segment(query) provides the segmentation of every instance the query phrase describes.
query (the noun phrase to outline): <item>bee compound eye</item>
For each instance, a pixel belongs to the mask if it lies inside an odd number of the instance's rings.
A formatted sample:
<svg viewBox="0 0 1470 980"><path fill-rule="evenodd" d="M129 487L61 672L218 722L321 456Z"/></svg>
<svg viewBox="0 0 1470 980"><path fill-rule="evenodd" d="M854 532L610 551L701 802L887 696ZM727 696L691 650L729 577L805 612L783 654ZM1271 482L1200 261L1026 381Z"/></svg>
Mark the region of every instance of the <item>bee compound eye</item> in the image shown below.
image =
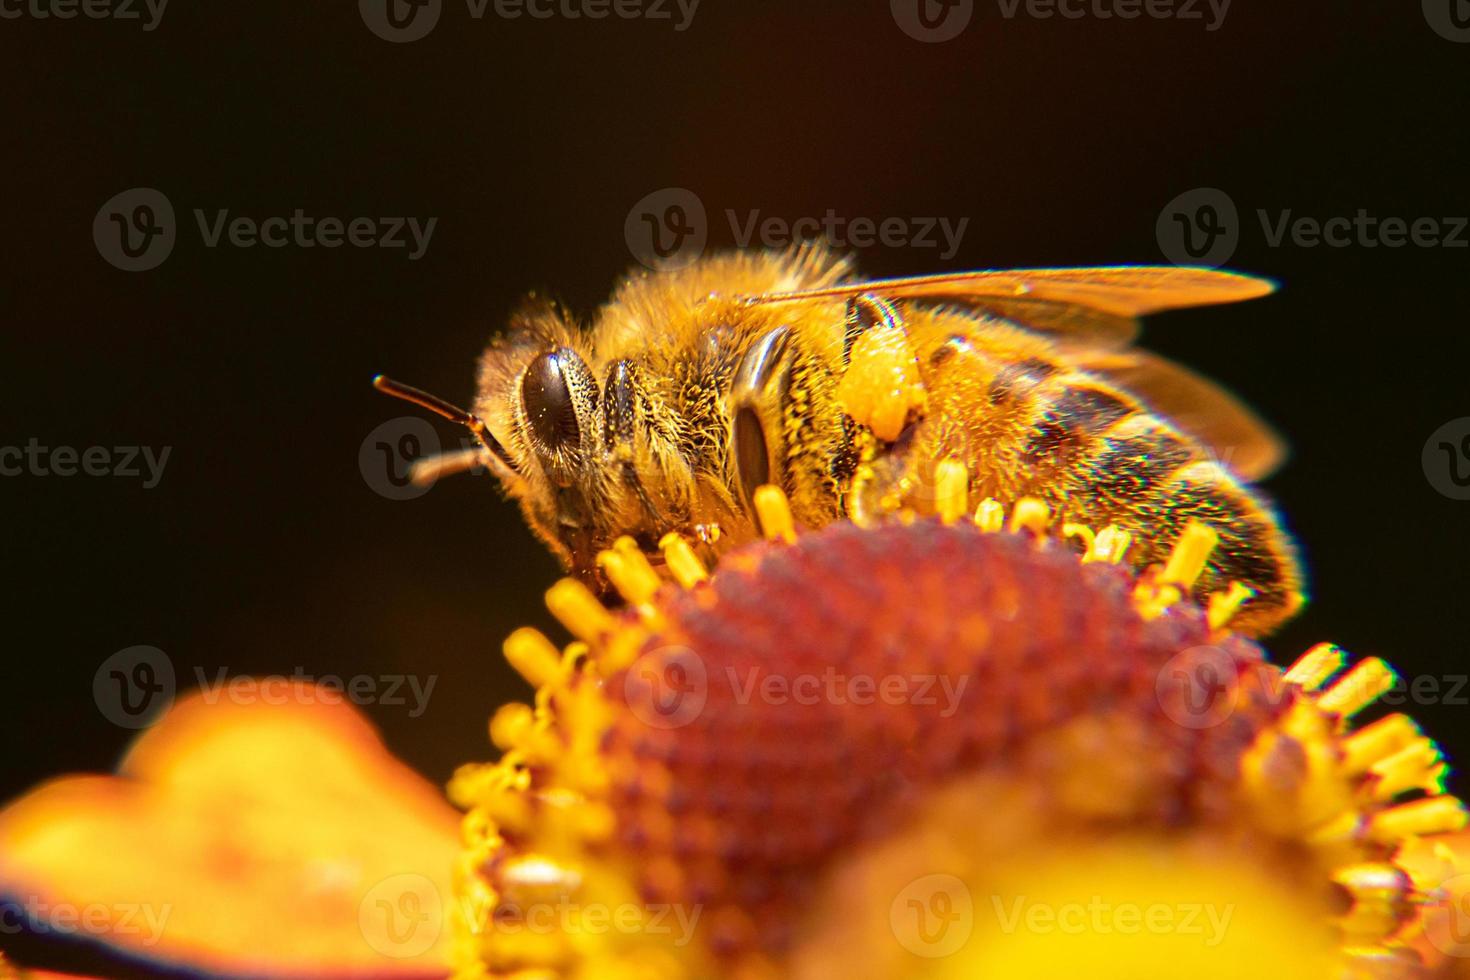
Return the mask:
<svg viewBox="0 0 1470 980"><path fill-rule="evenodd" d="M552 453L577 448L581 445L583 417L592 411L596 401L596 384L584 362L575 351L564 347L537 356L526 368L521 383L521 396L525 417L538 448Z"/></svg>

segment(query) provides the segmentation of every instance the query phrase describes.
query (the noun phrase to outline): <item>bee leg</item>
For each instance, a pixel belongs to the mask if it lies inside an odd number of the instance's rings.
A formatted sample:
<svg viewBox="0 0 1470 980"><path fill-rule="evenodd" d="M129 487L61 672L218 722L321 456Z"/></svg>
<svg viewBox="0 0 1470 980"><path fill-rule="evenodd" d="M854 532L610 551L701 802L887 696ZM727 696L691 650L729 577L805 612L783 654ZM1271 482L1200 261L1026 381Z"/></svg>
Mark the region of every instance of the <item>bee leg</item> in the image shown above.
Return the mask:
<svg viewBox="0 0 1470 980"><path fill-rule="evenodd" d="M779 427L766 425L767 420L778 414L789 382L790 328L781 325L756 340L744 354L735 372L730 389L731 421L730 444L741 495L747 507L752 507L755 489L764 484L784 482L780 464L784 449L777 440L782 435Z"/></svg>
<svg viewBox="0 0 1470 980"><path fill-rule="evenodd" d="M633 381L631 362L625 358L611 364L602 392L603 420L604 426L603 439L605 450L620 462L619 473L623 483L636 497L645 514L656 528L663 526L660 511L651 499L637 471L634 441L638 416L637 396Z"/></svg>
<svg viewBox="0 0 1470 980"><path fill-rule="evenodd" d="M850 520L862 526L867 526L904 508L906 504L906 491L910 482L910 470L913 444L919 425L917 421L908 424L893 443L857 466L844 497L844 506Z"/></svg>
<svg viewBox="0 0 1470 980"><path fill-rule="evenodd" d="M916 355L910 343L899 310L889 301L871 294L863 294L849 299L844 351L847 368L835 394L843 409L857 424L867 426L878 439L891 444L898 439L911 415L922 412L927 397Z"/></svg>

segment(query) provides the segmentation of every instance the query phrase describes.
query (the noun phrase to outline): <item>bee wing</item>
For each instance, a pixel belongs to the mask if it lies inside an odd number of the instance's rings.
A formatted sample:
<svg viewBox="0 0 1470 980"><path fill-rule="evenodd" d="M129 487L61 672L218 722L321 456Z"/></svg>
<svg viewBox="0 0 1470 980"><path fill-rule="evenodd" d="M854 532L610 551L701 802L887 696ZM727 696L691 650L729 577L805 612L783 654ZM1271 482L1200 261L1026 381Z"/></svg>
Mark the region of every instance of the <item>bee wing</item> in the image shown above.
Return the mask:
<svg viewBox="0 0 1470 980"><path fill-rule="evenodd" d="M754 304L843 297L862 293L934 303L964 305L1047 335L1070 348L1122 349L1138 334L1137 317L1163 310L1241 301L1268 294L1276 288L1270 280L1213 269L1179 266L1119 266L1107 267L985 271L880 280L802 291L766 294L749 299Z"/></svg>
<svg viewBox="0 0 1470 980"><path fill-rule="evenodd" d="M1245 404L1217 384L1176 363L1136 348L1123 351L1091 352L1071 358L1078 367L1108 379L1144 402L1149 408L1207 446L1229 469L1247 480L1260 480L1276 469L1286 457L1287 447L1283 439Z"/></svg>

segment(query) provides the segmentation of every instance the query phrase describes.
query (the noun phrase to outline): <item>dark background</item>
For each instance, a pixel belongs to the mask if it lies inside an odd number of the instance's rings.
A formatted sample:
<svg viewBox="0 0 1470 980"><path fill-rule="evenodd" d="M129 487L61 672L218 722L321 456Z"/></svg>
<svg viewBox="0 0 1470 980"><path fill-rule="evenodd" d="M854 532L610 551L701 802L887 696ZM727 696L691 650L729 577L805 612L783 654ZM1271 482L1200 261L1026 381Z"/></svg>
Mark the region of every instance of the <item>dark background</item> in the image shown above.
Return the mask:
<svg viewBox="0 0 1470 980"><path fill-rule="evenodd" d="M525 291L544 287L589 314L631 260L623 223L635 201L666 186L691 188L709 210L711 247L733 244L723 214L969 217L960 252L876 246L857 251L862 270L876 277L981 267L1162 262L1154 224L1166 202L1197 186L1222 188L1241 209L1240 243L1229 265L1279 279L1281 293L1253 304L1155 317L1146 343L1227 383L1290 437L1294 455L1268 486L1299 536L1314 585L1310 609L1268 644L1282 660L1329 637L1359 655L1382 654L1409 676L1467 673L1469 504L1437 493L1421 468L1420 449L1437 426L1470 413L1467 249L1269 246L1254 215L1467 216L1470 49L1432 31L1417 4L1235 2L1217 32L1198 21L1003 18L988 0L957 40L921 44L900 30L886 2L768 3L705 0L683 33L669 21L469 18L462 0L447 0L437 29L418 42L391 45L368 31L354 4L171 2L157 30L117 21L0 20L4 214L0 336L6 445L173 447L160 485L100 476L0 478L5 569L0 801L57 772L109 769L131 739L93 704L93 673L112 652L140 643L166 650L186 690L195 672L436 675L427 712L369 705L393 750L438 782L459 762L490 755L483 723L496 704L527 692L497 654L502 637L524 622L551 627L539 599L558 571L485 477L450 479L409 503L378 496L358 470L359 445L378 424L409 413L368 387L379 370L467 402L478 350ZM426 256L411 263L401 249L205 248L192 219L194 207L245 215L438 217ZM139 185L161 189L179 212L179 244L160 268L128 274L104 262L91 240L93 215L114 194ZM1470 759L1469 691L1412 710L1457 760Z"/></svg>

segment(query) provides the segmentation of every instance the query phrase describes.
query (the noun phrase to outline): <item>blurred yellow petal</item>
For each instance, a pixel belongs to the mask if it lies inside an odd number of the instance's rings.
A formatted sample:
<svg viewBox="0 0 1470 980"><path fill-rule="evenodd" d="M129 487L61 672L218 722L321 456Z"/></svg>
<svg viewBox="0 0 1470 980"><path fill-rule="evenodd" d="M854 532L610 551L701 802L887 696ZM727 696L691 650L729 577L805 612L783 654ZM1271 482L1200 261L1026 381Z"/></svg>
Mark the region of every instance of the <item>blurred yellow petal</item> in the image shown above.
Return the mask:
<svg viewBox="0 0 1470 980"><path fill-rule="evenodd" d="M282 685L272 703L233 704L225 694L212 705L201 695L182 701L134 744L115 776L67 776L44 785L0 811L0 892L21 906L37 928L99 940L131 954L218 972L279 976L444 976L448 942L442 926L458 839L456 815L434 787L390 755L371 726L335 692L303 684Z"/></svg>

